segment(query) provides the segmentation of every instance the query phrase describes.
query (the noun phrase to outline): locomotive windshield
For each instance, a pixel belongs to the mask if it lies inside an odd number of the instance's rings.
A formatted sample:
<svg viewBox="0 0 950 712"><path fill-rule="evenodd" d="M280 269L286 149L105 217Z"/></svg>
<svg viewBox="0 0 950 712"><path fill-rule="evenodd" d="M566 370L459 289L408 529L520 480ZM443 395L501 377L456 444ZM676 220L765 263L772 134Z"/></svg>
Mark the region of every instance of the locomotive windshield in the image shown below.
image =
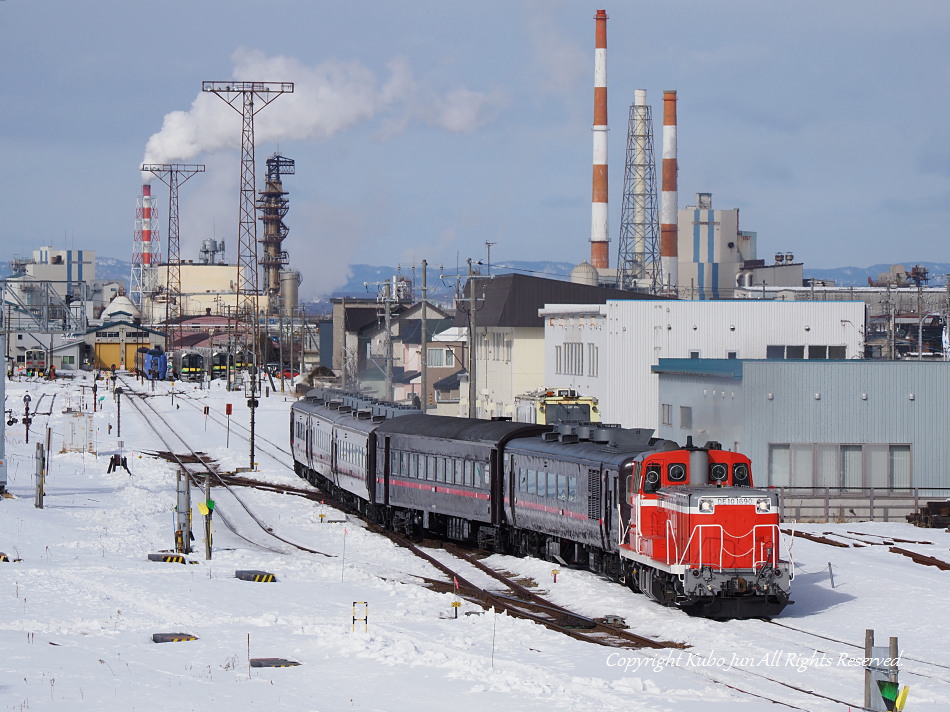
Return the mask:
<svg viewBox="0 0 950 712"><path fill-rule="evenodd" d="M580 422L585 423L590 421L591 417L591 408L589 404L569 403L550 403L546 405L546 419L547 423L568 422Z"/></svg>

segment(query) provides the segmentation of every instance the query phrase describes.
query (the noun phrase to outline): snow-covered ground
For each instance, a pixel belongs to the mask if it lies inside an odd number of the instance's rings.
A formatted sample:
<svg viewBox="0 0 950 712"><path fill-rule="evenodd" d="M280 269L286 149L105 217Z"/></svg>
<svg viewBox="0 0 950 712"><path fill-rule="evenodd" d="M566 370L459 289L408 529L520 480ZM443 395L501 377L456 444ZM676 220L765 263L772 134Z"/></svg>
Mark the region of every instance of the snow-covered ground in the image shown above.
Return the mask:
<svg viewBox="0 0 950 712"><path fill-rule="evenodd" d="M99 382L101 405L88 431L84 418L63 411L91 411L91 379L53 382L6 381L6 407L22 416L22 396L29 392L36 415L26 444L22 422L6 428L10 498L0 500L0 550L12 560L0 564L0 710L372 710L424 712L430 710L752 710L777 709L765 697L807 710L858 709L863 701L863 669L851 659L862 655L865 628L875 629L879 645L898 635L903 658L900 683L911 686L908 710L945 710L950 693L946 605L950 572L921 566L880 546L836 548L796 538L792 548L797 570L791 605L778 620L808 633L759 621L711 622L661 607L588 573L562 570L554 584L549 562L494 556L487 562L533 579L554 599L592 616L620 614L637 633L687 644L686 650L618 651L578 642L531 623L489 613L466 601L453 619L451 594L435 593L420 585L420 576L439 577L429 565L354 522L320 523L345 516L309 499L255 491L240 493L247 505L281 537L329 555L266 551L229 533L220 516L240 521L237 504L217 489L213 560L205 561L200 516L196 513L194 565L151 562L147 554L173 549L174 467L145 453L165 449L124 394L121 405L122 440L131 471L106 472L110 455L118 449L115 397ZM249 465L246 398L215 383L209 391L178 383L173 405L168 383L159 384L150 402L171 419L177 432L228 470ZM290 395L269 394L257 412L257 478L303 485L273 444L287 449ZM900 545L950 561L950 533L898 524L856 523L803 526L811 532L859 532L934 542ZM44 440L49 427L52 444L43 510L34 506L35 442ZM274 572L277 583L244 582L234 577L239 568ZM249 668L249 658L283 657L301 663L297 667ZM196 641L155 644L153 633L188 633ZM354 602L365 602L369 625L353 624ZM225 403L233 404L230 433L226 432ZM94 452L67 450L89 443Z"/></svg>

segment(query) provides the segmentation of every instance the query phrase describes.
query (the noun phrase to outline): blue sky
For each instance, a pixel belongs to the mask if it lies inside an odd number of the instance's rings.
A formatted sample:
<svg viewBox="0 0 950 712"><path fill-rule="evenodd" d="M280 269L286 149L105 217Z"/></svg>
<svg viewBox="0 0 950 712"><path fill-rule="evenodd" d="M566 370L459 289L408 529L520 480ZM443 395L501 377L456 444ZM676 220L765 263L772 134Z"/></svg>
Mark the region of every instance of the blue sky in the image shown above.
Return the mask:
<svg viewBox="0 0 950 712"><path fill-rule="evenodd" d="M950 222L950 50L950 4L939 0L886 3L846 0L787 3L683 0L587 4L575 2L270 2L165 0L161 3L1 0L0 5L0 65L7 98L0 105L1 192L0 256L28 255L41 245L93 249L100 255L130 260L141 164L152 136L163 135L147 155L158 162L205 163L208 172L192 178L180 191L182 258L196 259L202 238L225 240L228 257L237 258L240 116L216 97L200 94L202 80L295 81L297 90L261 111L256 121L258 177L267 157L278 151L296 161L296 174L284 180L291 200L285 249L304 277L304 296L331 289L350 263L451 265L485 257L485 241L493 242L492 261L538 259L579 262L589 257L594 11L603 6L608 11L608 59L611 264L616 261L628 111L635 89L646 88L656 119L656 153L661 154L662 91L675 88L679 98L679 207L694 203L695 192L712 192L715 208L740 208L740 227L759 233L759 257L791 251L810 268L946 260L947 226ZM156 180L162 238L166 235L167 191Z"/></svg>

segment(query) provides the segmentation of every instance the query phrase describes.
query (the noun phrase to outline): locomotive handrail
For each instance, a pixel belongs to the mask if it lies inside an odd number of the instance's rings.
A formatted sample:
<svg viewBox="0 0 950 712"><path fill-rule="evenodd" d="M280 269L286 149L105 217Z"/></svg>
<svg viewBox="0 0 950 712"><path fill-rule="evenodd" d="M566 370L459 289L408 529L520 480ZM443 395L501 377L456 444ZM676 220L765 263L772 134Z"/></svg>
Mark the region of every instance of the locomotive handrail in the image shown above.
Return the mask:
<svg viewBox="0 0 950 712"><path fill-rule="evenodd" d="M758 530L765 528L773 530L771 542L780 543L781 532L776 524L758 524L741 536L737 536L725 530L721 524L701 524L694 527L684 547L684 551L680 555L671 520L667 520L667 541L672 543L672 547L674 554L674 560L670 561L670 548L667 548L667 557L666 564L671 565L684 565L684 561L697 534L701 536L704 529L713 529L719 531L719 563L718 568L722 570L722 560L725 553L725 536L735 541L751 536L752 543L749 549L743 552L729 551L729 555L736 558L754 554L757 541L761 546L769 542L763 538L761 541L756 535ZM771 561L759 560L753 561L753 569L765 563L775 564L779 561L778 546L775 546L772 553ZM702 546L700 543L700 566L703 566L702 553Z"/></svg>

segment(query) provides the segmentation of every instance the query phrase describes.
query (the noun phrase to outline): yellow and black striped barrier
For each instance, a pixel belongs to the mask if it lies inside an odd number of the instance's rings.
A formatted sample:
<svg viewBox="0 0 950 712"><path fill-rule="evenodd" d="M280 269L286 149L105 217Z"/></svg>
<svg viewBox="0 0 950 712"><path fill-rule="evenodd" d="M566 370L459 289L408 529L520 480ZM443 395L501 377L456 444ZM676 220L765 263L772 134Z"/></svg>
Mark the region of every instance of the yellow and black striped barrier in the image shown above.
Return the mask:
<svg viewBox="0 0 950 712"><path fill-rule="evenodd" d="M197 564L199 562L187 559L183 554L159 553L157 554L148 554L148 560L152 561L168 563L193 564Z"/></svg>
<svg viewBox="0 0 950 712"><path fill-rule="evenodd" d="M299 662L280 658L251 658L250 663L251 667L289 667L302 665Z"/></svg>
<svg viewBox="0 0 950 712"><path fill-rule="evenodd" d="M235 573L235 577L241 580L257 582L277 582L276 576L272 573L258 570L237 570Z"/></svg>
<svg viewBox="0 0 950 712"><path fill-rule="evenodd" d="M153 642L157 643L193 641L199 639L195 635L183 633L154 633L152 637Z"/></svg>

